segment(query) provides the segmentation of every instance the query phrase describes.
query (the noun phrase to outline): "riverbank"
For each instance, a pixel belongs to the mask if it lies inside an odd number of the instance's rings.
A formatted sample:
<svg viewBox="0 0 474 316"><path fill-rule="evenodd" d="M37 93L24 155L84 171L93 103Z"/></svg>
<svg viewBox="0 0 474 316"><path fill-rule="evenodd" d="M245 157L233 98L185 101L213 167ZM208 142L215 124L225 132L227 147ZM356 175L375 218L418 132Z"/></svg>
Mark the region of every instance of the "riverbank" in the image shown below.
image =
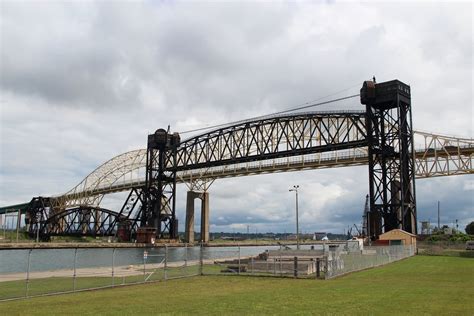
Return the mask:
<svg viewBox="0 0 474 316"><path fill-rule="evenodd" d="M0 243L0 250L4 250L8 249L12 250L17 249L60 249L83 248L158 248L167 246L172 247L199 246L199 243L187 244L174 240L161 240L155 244L137 243L98 242L43 242L35 243L31 242L9 243ZM207 247L231 247L246 246L250 247L261 246L276 246L283 245L288 246L297 245L296 241L285 241L267 240L257 241L253 240L233 241L212 241L204 245ZM309 241L300 242L300 245L317 245L344 243L347 241L340 241L336 240L330 241L321 241L307 240Z"/></svg>
<svg viewBox="0 0 474 316"><path fill-rule="evenodd" d="M51 271L34 271L28 273L28 279L30 280L52 278L70 278L75 277L79 278L102 277L109 277L122 278L124 277L149 275L156 272L159 268L162 274L164 270L164 260L160 263L132 264L128 265L109 267L101 267L79 268L74 271L74 269L63 269ZM200 260L191 260L187 261L167 262L167 268L172 269L187 267L196 267L200 264ZM16 273L0 274L0 282L15 281L26 281L26 272L22 272L20 273ZM205 259L201 261L205 265L211 265L224 259ZM248 260L248 256L239 258L242 260ZM228 258L225 260L234 260L239 259L236 257L234 258Z"/></svg>
<svg viewBox="0 0 474 316"><path fill-rule="evenodd" d="M83 248L138 248L163 247L166 245L170 247L178 247L184 245L175 241L170 240L166 243L154 244L139 243L135 243L93 242L51 242L29 243L0 243L0 250L12 249L60 249Z"/></svg>

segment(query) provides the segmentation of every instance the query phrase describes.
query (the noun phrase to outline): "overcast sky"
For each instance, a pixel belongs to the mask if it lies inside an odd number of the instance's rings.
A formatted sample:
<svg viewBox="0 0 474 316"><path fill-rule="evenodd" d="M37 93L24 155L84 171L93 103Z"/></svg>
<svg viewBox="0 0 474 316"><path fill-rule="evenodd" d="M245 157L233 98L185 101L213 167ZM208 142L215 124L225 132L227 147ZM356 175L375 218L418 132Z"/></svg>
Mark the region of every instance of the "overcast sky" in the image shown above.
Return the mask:
<svg viewBox="0 0 474 316"><path fill-rule="evenodd" d="M256 116L277 111L341 91L336 97L357 93L363 81L376 76L378 82L397 78L411 85L414 129L473 138L473 32L471 3L407 2L385 4L336 2L306 2L184 3L172 1L150 1L138 2L116 1L84 2L10 1L0 0L0 121L0 206L28 201L34 196L58 194L69 190L100 164L125 151L146 147L146 135L158 128L170 126L174 132ZM300 184L300 219L302 232L320 231L341 232L349 225L360 222L368 186L368 167L353 167L217 180L210 188L211 231L246 231L249 224L251 231L294 231L294 195L287 191L294 184ZM462 227L474 219L474 175L417 180L418 219L436 221L436 201L441 200L442 223L450 224L458 218ZM179 184L177 209L181 231L184 224L185 186ZM363 109L356 98L324 109ZM120 205L123 196L109 198Z"/></svg>

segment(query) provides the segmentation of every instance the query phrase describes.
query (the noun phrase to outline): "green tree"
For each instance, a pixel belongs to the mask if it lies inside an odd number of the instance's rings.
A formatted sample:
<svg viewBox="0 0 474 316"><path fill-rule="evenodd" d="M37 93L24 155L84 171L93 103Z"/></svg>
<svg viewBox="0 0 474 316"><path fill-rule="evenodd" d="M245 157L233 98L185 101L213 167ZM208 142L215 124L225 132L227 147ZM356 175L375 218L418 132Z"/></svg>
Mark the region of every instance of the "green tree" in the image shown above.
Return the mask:
<svg viewBox="0 0 474 316"><path fill-rule="evenodd" d="M470 235L474 235L474 221L470 223L466 226L465 230L466 232L466 233Z"/></svg>

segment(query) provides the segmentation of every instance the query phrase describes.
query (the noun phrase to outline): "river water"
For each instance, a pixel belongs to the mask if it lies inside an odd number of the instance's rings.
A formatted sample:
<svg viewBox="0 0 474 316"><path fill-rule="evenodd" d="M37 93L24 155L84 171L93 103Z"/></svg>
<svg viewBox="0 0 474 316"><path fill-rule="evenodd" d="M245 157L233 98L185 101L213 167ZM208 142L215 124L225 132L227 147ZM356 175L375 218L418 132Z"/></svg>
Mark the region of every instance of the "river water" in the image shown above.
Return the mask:
<svg viewBox="0 0 474 316"><path fill-rule="evenodd" d="M114 265L119 266L138 264L143 264L144 260L144 251L147 251L146 263L149 264L163 262L167 250L167 260L169 263L187 260L199 260L200 254L200 246L194 247L168 247L166 251L165 247L144 249L140 248L94 248L62 249L33 249L29 255L30 250L13 250L9 249L5 250L0 250L0 274L11 273L26 272L29 264L30 272L39 271L51 271L65 269L72 269L75 261L76 268L107 267ZM203 247L203 259L236 258L239 256L239 247ZM279 246L240 246L240 256L243 257L256 255L269 250L276 250L280 248ZM301 245L301 249L310 249L311 245ZM314 249L322 249L322 245L314 245ZM296 250L296 245L291 246L291 248Z"/></svg>

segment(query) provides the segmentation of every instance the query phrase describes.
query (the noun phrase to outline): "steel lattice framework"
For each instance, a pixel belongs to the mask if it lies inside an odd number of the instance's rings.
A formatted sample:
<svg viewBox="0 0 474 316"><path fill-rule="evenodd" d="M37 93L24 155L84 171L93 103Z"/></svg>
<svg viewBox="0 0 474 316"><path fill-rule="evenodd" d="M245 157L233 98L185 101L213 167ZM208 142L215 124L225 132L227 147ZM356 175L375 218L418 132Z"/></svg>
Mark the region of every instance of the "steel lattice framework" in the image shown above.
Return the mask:
<svg viewBox="0 0 474 316"><path fill-rule="evenodd" d="M177 152L180 141L180 137L177 133L171 134L162 129L158 129L155 133L148 136L146 176L146 180L144 190L144 196L145 200L141 210L141 226L155 227L157 237L163 238L167 237L172 239L176 239L178 235L178 225L175 212L176 197L176 172ZM172 166L171 168L166 166Z"/></svg>
<svg viewBox="0 0 474 316"><path fill-rule="evenodd" d="M425 132L415 132L415 143L418 137L423 147L415 151L415 161L417 178L423 178L445 176L469 174L474 173L474 169L473 165L474 159L474 143L473 139L460 138L451 136L443 136Z"/></svg>
<svg viewBox="0 0 474 316"><path fill-rule="evenodd" d="M79 212L83 210L80 206L92 206L97 208L105 195L112 193L124 191L131 191L122 208L114 218L122 218L122 214L132 221L131 227L135 230L141 217L141 206L143 202L142 189L145 185L146 159L146 149L141 149L128 152L113 158L96 169L78 185L64 195L48 198L46 205L60 213L67 209L72 208ZM177 173L177 182L188 183L191 187L201 183L201 189L208 183L216 179L259 174L341 167L364 165L368 164L367 146L340 151L310 154L293 157L276 158L268 160L253 161L205 168L182 170ZM416 179L444 176L474 174L474 140L439 135L422 132L415 132L415 139L423 146L415 151ZM30 231L32 236L36 236L36 223L48 219L49 213L38 212L38 221L31 219ZM97 231L90 235L104 235L104 232ZM77 234L73 231L68 232L63 230L63 234ZM91 223L91 228L96 226ZM41 205L39 209L45 208Z"/></svg>
<svg viewBox="0 0 474 316"><path fill-rule="evenodd" d="M113 218L121 219L126 218L131 221L132 231L137 229L141 216L141 206L144 200L142 190L146 183L145 178L147 153L147 149L138 149L116 156L100 166L89 175L75 187L63 195L45 199L36 203L38 210L50 207L58 210L62 215L64 210L72 208L78 212L82 211L81 205L90 206L97 208L105 195L117 192L131 191L122 208ZM353 166L368 165L367 147L361 147L344 150L265 160L255 161L203 168L184 170L177 172L177 182L190 184L190 189L197 185L200 190L216 179L260 174ZM474 140L414 131L415 141L419 146L414 153L417 179L455 175L474 174ZM48 219L49 213L38 212L39 220L29 219L32 237L36 234L36 223ZM94 235L111 235L110 231L105 232L95 231ZM78 231L62 232L73 235ZM112 222L110 227L116 229ZM91 222L91 228L96 226Z"/></svg>
<svg viewBox="0 0 474 316"><path fill-rule="evenodd" d="M211 181L215 179L271 173L364 165L368 164L367 147L338 151L256 161L204 168L184 170L177 172L177 183L193 183L200 180ZM76 186L65 194L51 198L54 205L64 208L82 205L91 205L98 206L105 195L117 192L128 191L134 188L145 187L146 159L147 149L138 149L116 156L100 166ZM420 179L433 177L470 174L474 174L474 140L415 131L415 143L421 145L415 151L416 178Z"/></svg>
<svg viewBox="0 0 474 316"><path fill-rule="evenodd" d="M129 193L125 202L119 212L112 211L98 206L88 205L81 205L68 208L57 208L57 201L53 198L35 197L30 203L28 212L26 212L26 219L28 230L30 236L44 240L48 240L52 236L64 235L75 236L117 236L118 231L117 228L121 226L125 228L129 232L136 232L138 227L142 209L135 206L145 204L144 193L143 188L132 188ZM138 213L133 211L138 209Z"/></svg>
<svg viewBox="0 0 474 316"><path fill-rule="evenodd" d="M366 145L365 112L357 112L305 113L274 117L231 126L200 135L181 143L177 155L177 171L190 170L206 168L282 158L362 147Z"/></svg>
<svg viewBox="0 0 474 316"><path fill-rule="evenodd" d="M140 149L127 152L119 155L109 160L98 167L85 178L76 186L63 195L52 198L53 207L61 209L83 205L93 205L98 206L105 194L123 191L145 186L145 173L147 154L147 149Z"/></svg>
<svg viewBox="0 0 474 316"><path fill-rule="evenodd" d="M36 198L30 203L29 212L30 233L34 235L39 230L47 235L48 228L53 233L76 234L81 231L73 223L81 219L83 227L88 218L90 229L83 229L83 234L96 235L110 235L121 224L129 226L134 231L140 226L155 226L160 236L175 237L177 225L174 208L176 182L187 183L190 189L206 190L215 179L266 173L362 165L368 164L380 169L380 176L373 172L378 193L373 200L384 199L382 191L404 191L393 195L394 200L386 202L394 207L396 214L408 195L414 194L413 185L402 187L407 181L397 173L400 168L409 170L409 179L465 174L473 174L474 144L473 139L465 139L418 132L414 132L415 140L422 140L420 149L413 150L411 138L404 145L400 139L401 133L407 137L412 134L410 122L409 129L402 126L408 116L396 111L392 113L376 113L370 108L365 111L309 112L273 116L236 123L192 137L181 142L177 141L166 131L160 130L149 136L148 148L127 152L111 159L97 168L75 187L63 195L47 198ZM105 210L101 216L100 203L105 195L122 191L131 191L120 212ZM152 145L159 131L166 133L166 145ZM384 221L392 226L403 225L404 220L402 215L395 220L386 216ZM374 161L374 149L386 152ZM387 176L384 172L393 174L389 184L382 182ZM100 220L107 221L110 225L97 224ZM98 216L89 215L97 211ZM408 162L410 166L402 166Z"/></svg>
<svg viewBox="0 0 474 316"><path fill-rule="evenodd" d="M401 228L406 231L415 234L417 233L416 216L415 176L412 124L410 86L396 80L377 84L371 81L366 81L361 90L361 103L366 104L369 159L369 193L370 211L368 215L368 229L370 237L376 240L383 231L389 231L396 228Z"/></svg>

